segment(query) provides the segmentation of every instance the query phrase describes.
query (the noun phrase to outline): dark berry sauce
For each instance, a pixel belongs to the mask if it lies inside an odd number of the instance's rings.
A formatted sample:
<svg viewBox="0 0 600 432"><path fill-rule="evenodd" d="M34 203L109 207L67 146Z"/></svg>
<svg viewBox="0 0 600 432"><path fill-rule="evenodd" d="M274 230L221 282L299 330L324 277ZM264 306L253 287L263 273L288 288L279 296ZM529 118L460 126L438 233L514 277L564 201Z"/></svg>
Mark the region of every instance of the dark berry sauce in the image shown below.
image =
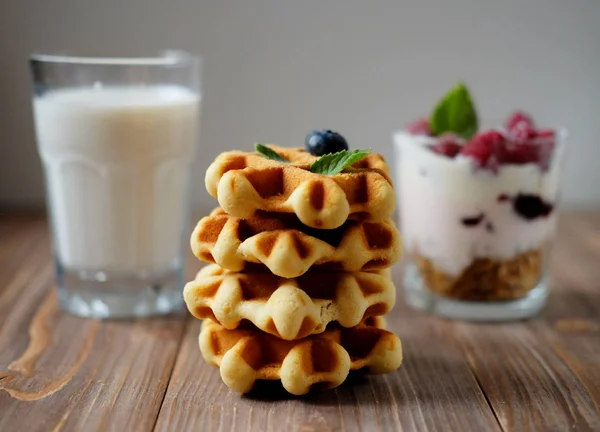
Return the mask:
<svg viewBox="0 0 600 432"><path fill-rule="evenodd" d="M547 217L554 210L554 205L545 201L537 195L525 194L518 194L513 201L513 209L518 215L528 220L532 220L541 217Z"/></svg>

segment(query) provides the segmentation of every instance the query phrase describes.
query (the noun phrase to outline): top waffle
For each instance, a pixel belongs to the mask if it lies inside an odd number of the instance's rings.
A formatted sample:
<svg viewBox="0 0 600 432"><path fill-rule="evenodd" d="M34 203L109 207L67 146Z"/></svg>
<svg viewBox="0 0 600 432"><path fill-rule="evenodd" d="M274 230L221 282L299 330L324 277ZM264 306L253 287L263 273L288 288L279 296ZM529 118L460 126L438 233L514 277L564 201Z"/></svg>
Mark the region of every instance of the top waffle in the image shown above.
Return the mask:
<svg viewBox="0 0 600 432"><path fill-rule="evenodd" d="M263 211L297 215L302 223L311 227L323 229L331 229L339 227L348 219L376 222L388 218L394 210L395 200L393 188L389 175L389 168L380 154L370 154L352 166L353 170L330 176L309 172L310 165L318 158L299 148L284 148L271 145L269 146L292 163L284 163L268 159L254 152L233 151L222 153L207 170L205 180L208 192L219 201L220 205L228 214L242 218L247 218Z"/></svg>

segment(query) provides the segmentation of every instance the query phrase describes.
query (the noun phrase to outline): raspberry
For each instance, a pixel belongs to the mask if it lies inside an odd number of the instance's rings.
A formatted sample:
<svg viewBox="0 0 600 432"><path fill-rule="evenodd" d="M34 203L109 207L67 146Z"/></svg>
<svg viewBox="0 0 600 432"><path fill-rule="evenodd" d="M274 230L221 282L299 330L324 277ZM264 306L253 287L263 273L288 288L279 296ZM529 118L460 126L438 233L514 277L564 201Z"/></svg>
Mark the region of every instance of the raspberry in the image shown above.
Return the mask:
<svg viewBox="0 0 600 432"><path fill-rule="evenodd" d="M535 129L535 125L531 116L526 113L522 111L516 111L509 115L505 123L505 127L507 131L512 131L517 125L522 124L526 124L530 129Z"/></svg>
<svg viewBox="0 0 600 432"><path fill-rule="evenodd" d="M510 136L517 142L522 143L527 143L537 137L537 131L530 125L524 121L521 121L514 126L509 132Z"/></svg>
<svg viewBox="0 0 600 432"><path fill-rule="evenodd" d="M506 163L518 164L537 163L544 171L549 168L555 147L555 131L548 129L542 129L536 132L531 130L525 125L519 124L513 131L513 135L515 142L507 146Z"/></svg>
<svg viewBox="0 0 600 432"><path fill-rule="evenodd" d="M505 162L507 163L516 164L521 165L519 164L533 163L538 162L539 158L539 154L540 148L538 145L530 143L516 143L512 145L506 147Z"/></svg>
<svg viewBox="0 0 600 432"><path fill-rule="evenodd" d="M405 129L409 133L415 135L424 135L431 136L431 130L429 126L429 122L427 118L422 117L408 124Z"/></svg>
<svg viewBox="0 0 600 432"><path fill-rule="evenodd" d="M432 146L431 148L434 152L439 154L450 158L454 158L460 151L462 146L458 144L454 143L440 143Z"/></svg>
<svg viewBox="0 0 600 432"><path fill-rule="evenodd" d="M437 141L432 147L431 145L431 150L438 154L451 158L454 158L460 151L462 147L462 140L454 134L443 134Z"/></svg>
<svg viewBox="0 0 600 432"><path fill-rule="evenodd" d="M499 132L495 130L491 130L486 132L475 135L461 150L461 154L468 156L474 159L480 167L486 167L496 171L500 163L504 162L505 156L505 137Z"/></svg>

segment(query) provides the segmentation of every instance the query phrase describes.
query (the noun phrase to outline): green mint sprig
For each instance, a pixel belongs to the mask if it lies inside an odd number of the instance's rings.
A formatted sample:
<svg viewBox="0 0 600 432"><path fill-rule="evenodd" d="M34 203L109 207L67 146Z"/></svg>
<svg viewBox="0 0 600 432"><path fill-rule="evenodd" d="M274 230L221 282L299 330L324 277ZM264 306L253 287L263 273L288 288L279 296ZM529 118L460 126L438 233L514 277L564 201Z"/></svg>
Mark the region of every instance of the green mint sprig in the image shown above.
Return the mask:
<svg viewBox="0 0 600 432"><path fill-rule="evenodd" d="M266 158L268 159L277 161L282 162L289 163L290 161L280 155L275 151L268 147L262 144L258 143L256 144L255 145L255 150L260 154Z"/></svg>
<svg viewBox="0 0 600 432"><path fill-rule="evenodd" d="M322 156L311 165L310 172L326 175L336 175L368 155L372 150L355 150L349 151L345 150L335 153L327 154Z"/></svg>
<svg viewBox="0 0 600 432"><path fill-rule="evenodd" d="M435 108L429 120L430 129L435 137L449 132L454 133L468 140L478 131L478 120L475 107L467 87L463 83L459 83L445 95Z"/></svg>
<svg viewBox="0 0 600 432"><path fill-rule="evenodd" d="M371 150L355 150L349 151L345 150L335 153L325 154L310 165L310 171L314 173L326 175L335 175L341 172L370 154ZM255 146L256 151L264 157L268 159L286 163L290 163L291 162L270 148L262 144L258 143Z"/></svg>

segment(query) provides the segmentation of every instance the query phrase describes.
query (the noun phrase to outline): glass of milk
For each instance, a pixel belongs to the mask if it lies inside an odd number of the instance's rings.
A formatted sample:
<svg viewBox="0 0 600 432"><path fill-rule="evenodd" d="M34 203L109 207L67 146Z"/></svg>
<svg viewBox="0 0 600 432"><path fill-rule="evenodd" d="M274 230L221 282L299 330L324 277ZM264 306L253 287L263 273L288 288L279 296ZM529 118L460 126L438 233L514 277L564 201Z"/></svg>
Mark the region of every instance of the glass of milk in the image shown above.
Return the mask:
<svg viewBox="0 0 600 432"><path fill-rule="evenodd" d="M105 318L114 317L148 316L169 313L180 308L182 304L184 254L187 237L191 165L197 149L200 109L199 58L181 52L168 52L157 58L91 58L44 55L33 55L30 60L34 87L33 103L38 149L44 167L58 280L59 302L62 308L80 316Z"/></svg>

